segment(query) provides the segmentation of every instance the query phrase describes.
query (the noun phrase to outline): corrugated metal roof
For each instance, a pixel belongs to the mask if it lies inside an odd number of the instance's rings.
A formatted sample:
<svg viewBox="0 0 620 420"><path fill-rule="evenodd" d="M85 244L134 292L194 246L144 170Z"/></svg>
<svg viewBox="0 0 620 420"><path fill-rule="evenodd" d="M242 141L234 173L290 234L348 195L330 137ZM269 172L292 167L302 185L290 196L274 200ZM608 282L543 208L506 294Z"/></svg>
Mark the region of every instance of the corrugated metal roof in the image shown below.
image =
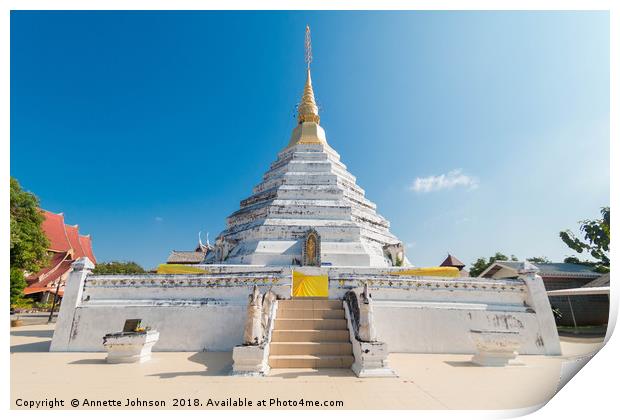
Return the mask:
<svg viewBox="0 0 620 420"><path fill-rule="evenodd" d="M539 268L541 272L554 272L577 273L586 273L596 275L600 275L597 273L590 267L585 265L569 263L543 263L541 264L534 264Z"/></svg>
<svg viewBox="0 0 620 420"><path fill-rule="evenodd" d="M543 277L563 277L561 276L588 278L586 277L595 278L601 275L595 271L592 268L586 265L567 263L542 263L538 264L526 263L533 265L539 269L539 275ZM520 261L496 261L480 275L487 277L494 275L498 271L500 266L515 270L517 272L523 268L526 262Z"/></svg>
<svg viewBox="0 0 620 420"><path fill-rule="evenodd" d="M587 288L596 287L609 287L610 285L610 273L608 273L602 275L596 279L584 285L583 287L589 287Z"/></svg>

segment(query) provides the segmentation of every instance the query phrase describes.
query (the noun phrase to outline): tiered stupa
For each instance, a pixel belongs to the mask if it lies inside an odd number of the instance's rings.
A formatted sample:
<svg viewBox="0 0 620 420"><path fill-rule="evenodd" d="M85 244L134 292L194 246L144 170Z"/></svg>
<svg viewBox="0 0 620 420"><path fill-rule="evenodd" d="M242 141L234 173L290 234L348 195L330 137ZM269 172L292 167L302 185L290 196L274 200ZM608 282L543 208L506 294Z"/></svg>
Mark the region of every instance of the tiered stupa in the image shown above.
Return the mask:
<svg viewBox="0 0 620 420"><path fill-rule="evenodd" d="M301 101L298 107L297 125L294 129L287 147L278 154L278 158L264 175L261 183L254 187L252 195L240 203L240 209L228 217L226 230L217 237L214 251L207 255L205 262L212 264L244 264L274 266L304 265L386 267L397 265L407 265L402 244L389 230L390 223L376 212L376 205L365 197L365 191L356 184L356 179L341 161L338 153L328 144L324 130L320 125L319 111L315 100L310 71L311 53L309 27L306 31L306 49L307 77Z"/></svg>
<svg viewBox="0 0 620 420"><path fill-rule="evenodd" d="M170 264L161 264L156 274L90 276L88 260L77 260L67 283L50 351L102 351L101 339L130 319L144 319L160 335L154 351L232 351L234 373L246 375L265 374L271 368L350 368L359 376L394 376L387 363L388 351L398 352L476 354L476 363L496 363L514 358L516 349L522 354L560 355L559 339L544 285L533 267L519 267L519 279L459 278L458 262L451 257L448 267L413 268L408 266L402 244L390 231L388 221L381 217L326 140L315 101L310 74L310 41L307 29L307 79L298 112L298 120L288 145L283 149L252 193L228 219L227 228L212 243L201 244L191 253L173 253ZM141 357L145 348L134 341L135 357ZM194 265L204 251L203 263Z"/></svg>

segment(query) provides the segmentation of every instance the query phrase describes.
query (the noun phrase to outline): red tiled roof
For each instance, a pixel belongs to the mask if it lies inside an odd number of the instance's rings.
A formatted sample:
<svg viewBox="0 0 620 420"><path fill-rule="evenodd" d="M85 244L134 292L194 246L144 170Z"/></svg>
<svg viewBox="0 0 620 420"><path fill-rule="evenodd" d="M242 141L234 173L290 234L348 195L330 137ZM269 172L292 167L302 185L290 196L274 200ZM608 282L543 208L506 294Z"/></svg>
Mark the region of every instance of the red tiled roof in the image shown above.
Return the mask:
<svg viewBox="0 0 620 420"><path fill-rule="evenodd" d="M90 259L93 264L96 264L96 259L93 252L92 247L92 242L90 236L91 235L79 235L79 241L84 252L86 256Z"/></svg>
<svg viewBox="0 0 620 420"><path fill-rule="evenodd" d="M71 245L65 229L64 217L63 213L56 214L45 210L41 210L45 218L42 224L42 228L46 236L50 242L50 250L58 252L65 252L70 250Z"/></svg>
<svg viewBox="0 0 620 420"><path fill-rule="evenodd" d="M440 264L440 266L445 267L456 267L460 269L461 269L466 266L459 260L455 257L449 254L445 260Z"/></svg>
<svg viewBox="0 0 620 420"><path fill-rule="evenodd" d="M24 291L24 295L42 292L44 291L55 292L57 287L54 283L57 281L63 281L62 276L69 272L71 270L72 260L64 260L52 270L48 271L45 276L39 277L38 281L30 284ZM64 289L64 284L61 283L61 289Z"/></svg>
<svg viewBox="0 0 620 420"><path fill-rule="evenodd" d="M95 255L93 252L93 243L90 239L90 235L80 235L80 245L82 245L82 249L84 250L84 253L93 264L97 264L97 258L96 260Z"/></svg>
<svg viewBox="0 0 620 420"><path fill-rule="evenodd" d="M50 258L48 265L40 270L39 272L31 274L27 277L26 276L26 281L30 284L40 281L43 278L49 273L57 269L62 262L70 257L68 252L54 252Z"/></svg>
<svg viewBox="0 0 620 420"><path fill-rule="evenodd" d="M48 264L38 272L30 275L26 278L28 285L24 291L25 295L43 292L56 293L58 282L62 282L58 294L62 296L64 288L64 276L70 272L72 263L78 258L86 257L96 264L96 260L92 248L92 242L89 235L80 235L78 225L73 226L64 224L64 213L57 214L41 209L45 218L42 224L42 228L50 243L49 250L52 254Z"/></svg>
<svg viewBox="0 0 620 420"><path fill-rule="evenodd" d="M78 225L70 226L72 225L65 225L66 232L73 250L73 254L72 258L77 259L86 256L80 242L79 237L79 232Z"/></svg>
<svg viewBox="0 0 620 420"><path fill-rule="evenodd" d="M26 295L38 293L43 292L49 292L53 294L56 294L56 288L38 287L29 288L31 287L25 289L23 294ZM62 297L64 294L64 286L60 286L62 287L58 290L58 296Z"/></svg>

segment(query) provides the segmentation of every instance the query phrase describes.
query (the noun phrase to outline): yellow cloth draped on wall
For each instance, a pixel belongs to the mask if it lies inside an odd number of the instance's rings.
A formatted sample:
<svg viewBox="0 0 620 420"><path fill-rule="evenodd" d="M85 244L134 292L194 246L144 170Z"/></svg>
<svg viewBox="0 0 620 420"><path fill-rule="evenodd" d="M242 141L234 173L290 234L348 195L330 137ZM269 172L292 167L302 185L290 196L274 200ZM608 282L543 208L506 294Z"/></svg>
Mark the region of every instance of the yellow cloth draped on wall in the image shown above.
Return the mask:
<svg viewBox="0 0 620 420"><path fill-rule="evenodd" d="M328 275L309 275L299 272L293 271L292 275L293 279L293 297L328 297Z"/></svg>
<svg viewBox="0 0 620 420"><path fill-rule="evenodd" d="M157 269L157 274L193 274L208 273L209 271L199 267L195 267L190 265L176 264L160 264Z"/></svg>
<svg viewBox="0 0 620 420"><path fill-rule="evenodd" d="M422 276L452 277L459 277L460 274L458 269L454 267L421 267L419 268L414 268L406 269L399 271L390 272L391 275L399 275Z"/></svg>

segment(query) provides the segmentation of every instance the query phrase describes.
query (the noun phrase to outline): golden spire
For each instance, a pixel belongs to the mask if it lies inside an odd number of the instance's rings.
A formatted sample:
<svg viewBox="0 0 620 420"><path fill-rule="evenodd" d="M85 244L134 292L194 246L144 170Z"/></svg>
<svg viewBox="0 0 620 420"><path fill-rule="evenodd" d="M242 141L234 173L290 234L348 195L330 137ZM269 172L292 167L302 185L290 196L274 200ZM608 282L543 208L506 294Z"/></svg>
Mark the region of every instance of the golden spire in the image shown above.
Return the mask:
<svg viewBox="0 0 620 420"><path fill-rule="evenodd" d="M310 31L309 26L306 26L305 41L305 59L307 66L307 78L300 104L298 107L298 123L309 122L313 122L319 124L320 118L318 114L318 108L315 101L312 85L310 67L312 60L312 51Z"/></svg>

